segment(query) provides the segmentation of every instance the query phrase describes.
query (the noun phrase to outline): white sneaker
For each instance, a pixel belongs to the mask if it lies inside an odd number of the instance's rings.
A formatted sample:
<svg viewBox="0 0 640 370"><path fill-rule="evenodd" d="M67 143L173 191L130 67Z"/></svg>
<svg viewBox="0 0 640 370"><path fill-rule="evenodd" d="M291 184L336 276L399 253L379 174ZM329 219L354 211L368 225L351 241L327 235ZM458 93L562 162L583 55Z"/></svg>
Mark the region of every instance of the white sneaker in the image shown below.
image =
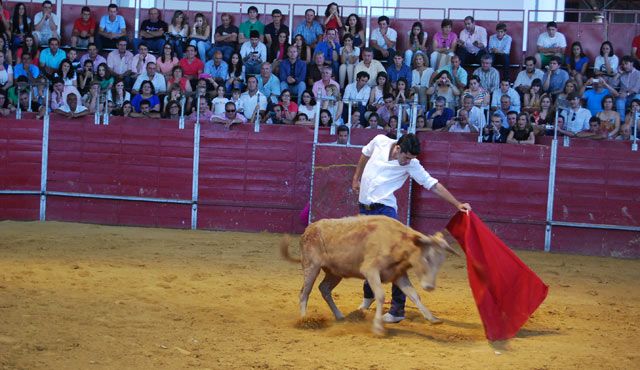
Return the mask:
<svg viewBox="0 0 640 370"><path fill-rule="evenodd" d="M384 314L382 318L383 322L388 323L397 323L403 320L404 320L404 316L394 316L388 312L385 314Z"/></svg>
<svg viewBox="0 0 640 370"><path fill-rule="evenodd" d="M375 300L375 298L364 298L362 303L361 304L358 308L360 310L364 310L368 309Z"/></svg>

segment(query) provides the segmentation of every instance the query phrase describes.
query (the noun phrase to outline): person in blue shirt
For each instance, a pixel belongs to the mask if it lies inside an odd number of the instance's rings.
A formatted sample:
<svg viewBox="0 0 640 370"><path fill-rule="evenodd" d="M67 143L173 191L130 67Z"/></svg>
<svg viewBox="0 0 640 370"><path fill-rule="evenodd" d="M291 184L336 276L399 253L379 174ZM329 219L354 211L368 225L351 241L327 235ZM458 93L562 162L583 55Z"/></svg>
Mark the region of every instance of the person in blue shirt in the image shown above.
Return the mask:
<svg viewBox="0 0 640 370"><path fill-rule="evenodd" d="M305 21L297 26L293 35L294 37L299 34L303 36L307 45L314 49L318 42L322 40L323 30L321 24L315 20L315 11L312 9L307 9L305 12Z"/></svg>
<svg viewBox="0 0 640 370"><path fill-rule="evenodd" d="M586 83L580 90L580 94L586 102L586 107L594 117L598 113L603 110L602 103L603 98L608 95L618 96L618 92L605 81L607 80L600 78L589 78ZM587 87L594 87L591 89L587 89Z"/></svg>
<svg viewBox="0 0 640 370"><path fill-rule="evenodd" d="M208 61L205 65L204 70L204 74L207 74L211 77L208 77L208 81L216 90L219 85L224 85L226 79L228 75L228 65L223 59L223 52L219 49L214 52L213 59Z"/></svg>
<svg viewBox="0 0 640 370"><path fill-rule="evenodd" d="M566 63L570 76L575 79L579 89L583 87L583 84L586 78L586 72L590 61L589 57L585 55L581 44L578 40L571 45L571 53L566 59Z"/></svg>
<svg viewBox="0 0 640 370"><path fill-rule="evenodd" d="M306 88L305 80L307 71L307 65L305 62L298 58L298 48L294 45L290 45L287 51L288 58L284 60L280 63L280 77L281 91L288 89L294 94L298 95L297 104L300 105L302 94Z"/></svg>
<svg viewBox="0 0 640 370"><path fill-rule="evenodd" d="M37 77L39 76L40 72L38 67L32 64L32 56L28 53L23 53L21 57L22 64L17 64L13 69L14 75L14 80L21 76L25 76L29 82L34 82Z"/></svg>
<svg viewBox="0 0 640 370"><path fill-rule="evenodd" d="M490 54L493 59L493 66L502 65L502 79L509 80L509 72L510 50L512 42L512 37L506 34L507 28L506 24L502 23L498 23L496 27L496 34L490 36L488 46Z"/></svg>
<svg viewBox="0 0 640 370"><path fill-rule="evenodd" d="M338 33L336 29L327 29L326 34L325 40L318 43L314 51L314 55L317 52L321 52L324 54L326 62L331 62L332 70L334 76L338 76L338 72L339 64L338 59L339 53L341 46L337 40Z"/></svg>
<svg viewBox="0 0 640 370"><path fill-rule="evenodd" d="M386 71L392 87L395 89L397 88L397 82L399 78L404 78L407 80L408 86L411 86L412 78L413 74L411 68L404 63L404 59L402 53L398 53L400 52L394 54L393 60L393 64L387 67Z"/></svg>
<svg viewBox="0 0 640 370"><path fill-rule="evenodd" d="M124 18L120 15L117 14L118 10L118 6L115 4L110 4L108 7L108 14L102 17L99 24L98 34L96 38L96 43L99 50L103 52L103 48L116 48L117 42L122 39L127 40L126 33L126 26Z"/></svg>
<svg viewBox="0 0 640 370"><path fill-rule="evenodd" d="M62 60L66 59L66 54L64 50L59 49L59 40L54 38L50 38L48 44L49 44L49 48L43 50L40 54L39 60L41 72L43 72L49 79L53 79L53 74L57 71Z"/></svg>

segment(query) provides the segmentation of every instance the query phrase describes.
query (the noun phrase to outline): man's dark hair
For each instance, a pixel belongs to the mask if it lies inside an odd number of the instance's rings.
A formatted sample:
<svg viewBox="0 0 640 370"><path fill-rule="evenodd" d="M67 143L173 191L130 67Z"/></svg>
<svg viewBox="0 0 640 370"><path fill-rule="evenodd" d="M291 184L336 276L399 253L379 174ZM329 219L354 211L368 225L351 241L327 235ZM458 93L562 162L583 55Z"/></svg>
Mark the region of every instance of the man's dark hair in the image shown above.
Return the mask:
<svg viewBox="0 0 640 370"><path fill-rule="evenodd" d="M506 32L507 28L507 25L504 23L498 23L496 27L496 31L500 31L502 30Z"/></svg>
<svg viewBox="0 0 640 370"><path fill-rule="evenodd" d="M597 122L599 124L601 123L601 119L600 118L596 116L593 116L589 119L589 123L593 122Z"/></svg>
<svg viewBox="0 0 640 370"><path fill-rule="evenodd" d="M556 22L552 21L551 21L547 23L546 28L548 29L549 27L553 27L557 29L558 27Z"/></svg>
<svg viewBox="0 0 640 370"><path fill-rule="evenodd" d="M482 54L481 61L486 60L492 60L492 58L491 54L488 53L483 55Z"/></svg>
<svg viewBox="0 0 640 370"><path fill-rule="evenodd" d="M581 98L580 94L576 93L578 92L573 92L569 94L568 93L567 99L570 101L576 98Z"/></svg>
<svg viewBox="0 0 640 370"><path fill-rule="evenodd" d="M108 7L108 9L115 8L117 11L118 7L117 5L112 3L112 5L111 3Z"/></svg>
<svg viewBox="0 0 640 370"><path fill-rule="evenodd" d="M535 57L531 56L527 56L525 59L525 65L528 61L532 61L534 64L535 66L536 61Z"/></svg>
<svg viewBox="0 0 640 370"><path fill-rule="evenodd" d="M91 12L91 10L88 6L84 6L81 10L81 14L82 13L86 11L87 12Z"/></svg>
<svg viewBox="0 0 640 370"><path fill-rule="evenodd" d="M282 15L282 14L281 10L276 8L277 9L273 9L272 14L271 12L272 16L276 14L278 14Z"/></svg>
<svg viewBox="0 0 640 370"><path fill-rule="evenodd" d="M421 145L418 139L415 134L406 134L399 139L397 143L400 147L401 153L408 153L416 156L420 154L421 150Z"/></svg>
<svg viewBox="0 0 640 370"><path fill-rule="evenodd" d="M342 132L346 132L348 133L349 131L349 127L343 124L339 126L338 125L337 132L338 134Z"/></svg>
<svg viewBox="0 0 640 370"><path fill-rule="evenodd" d="M380 16L377 21L378 23L378 24L383 21L386 21L388 25L390 22L389 18L386 16Z"/></svg>
<svg viewBox="0 0 640 370"><path fill-rule="evenodd" d="M356 80L358 80L362 78L363 77L368 77L366 78L370 79L370 76L368 72L364 71L359 71L356 76Z"/></svg>
<svg viewBox="0 0 640 370"><path fill-rule="evenodd" d="M142 101L141 99L140 106L141 108L144 104L145 105L151 106L151 104L149 100L143 99Z"/></svg>
<svg viewBox="0 0 640 370"><path fill-rule="evenodd" d="M247 11L247 14L253 10L257 12L255 13L259 13L258 8L255 6L250 6Z"/></svg>
<svg viewBox="0 0 640 370"><path fill-rule="evenodd" d="M260 34L258 30L251 30L250 33L250 38L259 38L260 36Z"/></svg>
<svg viewBox="0 0 640 370"><path fill-rule="evenodd" d="M472 22L470 23L475 23L475 20L473 16L466 16L464 19L464 21L470 20Z"/></svg>
<svg viewBox="0 0 640 370"><path fill-rule="evenodd" d="M622 63L620 64L627 62L632 63L633 61L632 57L630 55L626 55L622 57L620 61Z"/></svg>
<svg viewBox="0 0 640 370"><path fill-rule="evenodd" d="M441 28L443 28L447 26L453 26L453 23L451 19L443 19L441 23Z"/></svg>
<svg viewBox="0 0 640 370"><path fill-rule="evenodd" d="M42 6L47 5L47 4L52 5L52 2L48 0L45 0L42 4Z"/></svg>
<svg viewBox="0 0 640 370"><path fill-rule="evenodd" d="M562 58L561 58L558 56L555 55L550 58L550 63L551 61L555 61L560 65L562 65Z"/></svg>
<svg viewBox="0 0 640 370"><path fill-rule="evenodd" d="M386 93L385 95L384 93L383 100L383 101L388 99L389 98L394 99L394 96L390 93Z"/></svg>
<svg viewBox="0 0 640 370"><path fill-rule="evenodd" d="M513 111L508 111L507 114L507 116L515 114L516 115L518 115L518 113L519 112L515 111L511 110Z"/></svg>

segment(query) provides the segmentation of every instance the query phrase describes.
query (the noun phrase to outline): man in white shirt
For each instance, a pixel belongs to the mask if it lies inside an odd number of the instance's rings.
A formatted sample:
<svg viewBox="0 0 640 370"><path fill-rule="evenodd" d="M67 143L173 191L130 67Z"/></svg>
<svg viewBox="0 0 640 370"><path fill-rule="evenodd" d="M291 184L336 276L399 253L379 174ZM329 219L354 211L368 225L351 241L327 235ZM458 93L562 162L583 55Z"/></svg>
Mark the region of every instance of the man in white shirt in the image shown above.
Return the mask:
<svg viewBox="0 0 640 370"><path fill-rule="evenodd" d="M478 133L478 129L472 124L470 122L469 112L464 109L460 109L457 117L449 121L447 125L443 131L449 132L466 133Z"/></svg>
<svg viewBox="0 0 640 370"><path fill-rule="evenodd" d="M570 111L563 111L562 115L566 123L564 128L558 127L558 131L570 137L575 137L579 132L587 130L590 128L589 121L592 116L590 111L581 106L581 99L579 93L573 92L568 95L570 107Z"/></svg>
<svg viewBox="0 0 640 370"><path fill-rule="evenodd" d="M48 44L48 39L53 38L60 40L59 32L60 18L54 13L52 13L53 6L51 1L45 0L42 4L42 11L38 13L34 16L33 27L33 34L36 46Z"/></svg>
<svg viewBox="0 0 640 370"><path fill-rule="evenodd" d="M157 73L157 67L155 62L149 62L146 67L146 72L144 72L138 76L131 91L134 95L139 93L140 87L142 83L147 80L151 81L154 87L156 94L166 92L166 82L165 78L161 73Z"/></svg>
<svg viewBox="0 0 640 370"><path fill-rule="evenodd" d="M484 110L478 107L473 104L473 97L469 94L465 94L463 98L463 106L458 112L458 116L463 111L467 111L467 119L470 124L474 127L476 132L486 125L486 120Z"/></svg>
<svg viewBox="0 0 640 370"><path fill-rule="evenodd" d="M520 110L521 102L520 97L516 90L510 87L509 81L505 79L500 82L500 87L492 92L492 97L490 106L492 111L493 111L499 108L501 104L501 99L503 95L508 95L511 100L511 105L518 111Z"/></svg>
<svg viewBox="0 0 640 370"><path fill-rule="evenodd" d="M536 60L533 56L529 56L525 58L525 69L519 73L514 83L514 87L519 93L523 95L529 91L531 87L533 80L538 79L541 81L543 80L544 74L542 70L536 68Z"/></svg>
<svg viewBox="0 0 640 370"><path fill-rule="evenodd" d="M564 55L567 45L565 36L561 33L557 31L557 23L552 21L547 23L547 31L539 35L537 42L537 49L538 53L535 54L536 64L539 69L549 64L552 56L558 56L564 60Z"/></svg>
<svg viewBox="0 0 640 370"><path fill-rule="evenodd" d="M390 139L384 135L378 135L363 148L352 182L352 190L359 195L360 214L369 215L382 215L397 219L397 204L394 192L402 187L409 176L422 186L453 205L460 211L468 212L471 208L468 203L461 203L442 185L423 168L417 158L421 151L420 142L414 134L403 135L399 140ZM392 301L390 311L383 316L383 322L394 323L404 320L404 304L406 299L405 294L413 290L407 279L400 278L396 281L398 286L394 284L392 290ZM364 299L359 309L366 309L374 302L374 295L368 283L364 282Z"/></svg>
<svg viewBox="0 0 640 370"><path fill-rule="evenodd" d="M53 111L53 113L59 114L65 116L69 118L77 118L88 115L90 113L88 108L82 105L76 104L78 103L78 99L77 95L73 94L68 94L66 99L68 103Z"/></svg>
<svg viewBox="0 0 640 370"><path fill-rule="evenodd" d="M353 111L360 111L360 124L364 125L365 121L364 118L366 111L366 105L370 97L371 88L368 83L370 77L368 73L364 71L359 71L356 76L356 81L346 86L342 101L346 104L343 110L343 119L345 122L349 120L348 113L348 101L354 101L353 106ZM356 124L359 122L352 122L352 124Z"/></svg>
<svg viewBox="0 0 640 370"><path fill-rule="evenodd" d="M379 29L372 30L370 42L370 46L374 52L374 58L377 60L387 60L389 65L393 65L393 57L395 54L395 47L397 39L397 32L393 29L389 27L389 18L386 16L382 16L378 18Z"/></svg>
<svg viewBox="0 0 640 370"><path fill-rule="evenodd" d="M258 81L256 76L247 76L247 91L241 94L240 101L244 109L244 115L247 119L249 121L253 123L257 118L259 113L262 118L265 114L267 109L267 99L264 94L260 93L258 89Z"/></svg>
<svg viewBox="0 0 640 370"><path fill-rule="evenodd" d="M256 30L252 30L250 33L250 40L242 44L240 52L245 68L246 75L256 75L260 73L262 63L267 60L267 50L265 45L260 40L260 33Z"/></svg>
<svg viewBox="0 0 640 370"><path fill-rule="evenodd" d="M487 49L487 32L485 28L480 26L475 25L475 19L471 16L467 16L464 20L465 28L461 31L460 36L456 41L458 45L456 52L460 57L463 64L480 64L480 58L484 55L488 53Z"/></svg>

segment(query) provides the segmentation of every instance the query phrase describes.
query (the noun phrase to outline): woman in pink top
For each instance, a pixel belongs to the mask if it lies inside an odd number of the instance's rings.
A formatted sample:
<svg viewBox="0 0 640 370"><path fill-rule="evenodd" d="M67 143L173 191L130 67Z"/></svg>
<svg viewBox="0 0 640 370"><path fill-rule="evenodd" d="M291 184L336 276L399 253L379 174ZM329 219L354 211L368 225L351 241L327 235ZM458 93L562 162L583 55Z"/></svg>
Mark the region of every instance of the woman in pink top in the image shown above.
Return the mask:
<svg viewBox="0 0 640 370"><path fill-rule="evenodd" d="M156 59L156 64L159 72L164 75L168 80L172 75L173 68L179 64L179 60L174 56L174 52L173 47L171 43L167 42L163 48L163 55Z"/></svg>
<svg viewBox="0 0 640 370"><path fill-rule="evenodd" d="M450 64L450 57L454 55L456 47L455 41L458 37L452 30L453 22L449 19L444 19L441 24L442 31L438 32L434 35L432 47L433 51L430 58L431 66L435 71L442 67Z"/></svg>

